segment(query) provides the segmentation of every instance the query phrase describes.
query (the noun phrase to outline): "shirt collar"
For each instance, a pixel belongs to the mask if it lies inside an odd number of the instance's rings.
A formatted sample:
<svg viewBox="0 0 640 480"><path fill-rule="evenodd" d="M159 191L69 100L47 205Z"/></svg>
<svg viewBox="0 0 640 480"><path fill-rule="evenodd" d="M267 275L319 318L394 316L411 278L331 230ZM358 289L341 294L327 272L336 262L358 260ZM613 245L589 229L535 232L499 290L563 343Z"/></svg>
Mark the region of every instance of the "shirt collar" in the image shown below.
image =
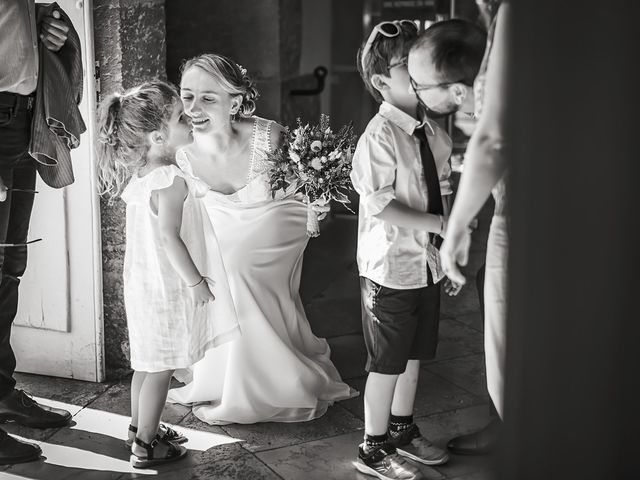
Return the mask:
<svg viewBox="0 0 640 480"><path fill-rule="evenodd" d="M380 115L393 123L409 135L413 135L416 128L424 128L428 134L435 135L435 132L428 118L421 122L420 121L391 104L385 101L383 101L379 109L379 113Z"/></svg>

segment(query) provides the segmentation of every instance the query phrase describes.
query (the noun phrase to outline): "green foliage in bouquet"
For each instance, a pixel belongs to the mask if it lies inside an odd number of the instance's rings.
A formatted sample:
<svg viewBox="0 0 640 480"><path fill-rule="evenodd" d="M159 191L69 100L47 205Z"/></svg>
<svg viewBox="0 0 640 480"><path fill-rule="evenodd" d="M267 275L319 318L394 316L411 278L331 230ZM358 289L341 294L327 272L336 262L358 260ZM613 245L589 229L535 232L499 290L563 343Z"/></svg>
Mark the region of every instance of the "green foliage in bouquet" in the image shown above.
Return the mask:
<svg viewBox="0 0 640 480"><path fill-rule="evenodd" d="M330 128L330 119L328 115L322 114L318 125L302 124L301 119L297 119L297 127L292 132L287 126L283 134L284 138L281 146L269 155L269 159L272 163L269 173L270 188L274 198L279 190L300 192L304 195L303 200L310 208L327 204L332 200L346 205L349 201L346 193L353 189L350 179L352 164L352 157L356 140L351 123L342 127L336 134Z"/></svg>

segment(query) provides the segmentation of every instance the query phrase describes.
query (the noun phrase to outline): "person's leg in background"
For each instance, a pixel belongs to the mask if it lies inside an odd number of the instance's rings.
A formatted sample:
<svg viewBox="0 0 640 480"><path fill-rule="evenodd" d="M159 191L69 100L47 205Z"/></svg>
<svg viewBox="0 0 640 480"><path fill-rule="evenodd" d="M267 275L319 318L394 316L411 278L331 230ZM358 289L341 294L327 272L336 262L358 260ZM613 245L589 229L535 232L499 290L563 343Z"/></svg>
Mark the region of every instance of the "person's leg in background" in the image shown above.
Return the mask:
<svg viewBox="0 0 640 480"><path fill-rule="evenodd" d="M14 209L30 212L29 202L33 203L33 194L23 194L23 206L20 205L20 193L14 201L13 189L26 182L31 175L35 180L35 165L33 165L33 175L29 174L28 169L22 168L18 169L16 182L14 182L15 168L26 153L29 139L30 117L27 111L17 111L17 106L10 95L4 95L0 100L0 163L0 178L7 190L5 193L6 197L0 204L0 244L19 243L14 241L18 237L13 230L12 220ZM15 314L17 303L17 282L13 277L17 258L21 256L21 252L16 253L11 250L21 247L0 247L0 398L6 397L14 391L15 383L13 376L15 368L15 357L10 344L11 327ZM0 428L0 464L10 464L36 460L41 455L41 449L36 445L19 441ZM17 219L14 223L20 223Z"/></svg>
<svg viewBox="0 0 640 480"><path fill-rule="evenodd" d="M471 245L469 251L469 260L467 265L461 269L467 278L474 281L478 296L483 327L485 324L485 277L487 244L495 203L491 197L484 205L476 218L478 223L473 230L471 237ZM491 452L497 444L499 429L501 422L494 404L490 398L489 411L489 422L484 428L472 433L454 438L448 442L447 447L453 454L470 455L482 455Z"/></svg>
<svg viewBox="0 0 640 480"><path fill-rule="evenodd" d="M0 204L0 244L4 245L0 250L0 422L11 421L38 428L47 428L67 424L72 416L68 412L39 405L21 390L16 390L13 376L16 365L15 355L10 344L11 328L17 312L19 283L27 264L27 239L33 203L36 178L36 161L28 155L31 126L31 111L32 99L19 95L0 92L0 176L7 190L5 199ZM0 430L0 464L18 463L37 459L41 452L39 446L19 441Z"/></svg>

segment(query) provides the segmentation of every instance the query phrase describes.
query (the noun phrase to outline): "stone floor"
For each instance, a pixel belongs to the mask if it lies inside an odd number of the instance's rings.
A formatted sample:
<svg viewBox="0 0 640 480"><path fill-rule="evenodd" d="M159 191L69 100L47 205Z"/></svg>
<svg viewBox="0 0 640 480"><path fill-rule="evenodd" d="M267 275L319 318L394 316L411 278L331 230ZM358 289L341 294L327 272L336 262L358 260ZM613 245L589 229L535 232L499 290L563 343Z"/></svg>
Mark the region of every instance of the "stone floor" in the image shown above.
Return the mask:
<svg viewBox="0 0 640 480"><path fill-rule="evenodd" d="M164 420L189 436L187 459L156 469L134 471L128 464L129 455L123 444L128 423L129 399L129 377L100 384L23 374L17 374L19 386L50 405L62 405L74 414L73 426L58 429L36 430L9 424L4 426L10 433L39 443L45 454L40 461L0 468L0 479L80 479L78 480L143 478L182 479L323 479L361 479L371 478L356 472L353 464L363 433L363 403L360 397L337 403L321 419L297 424L267 423L252 425L210 426L199 421L184 406L166 405ZM440 344L437 359L423 364L416 402L415 418L424 435L443 446L450 437L476 429L487 421L488 409L484 374L482 325L475 290L466 286L456 299L443 298ZM323 224L323 235L310 241L305 258L302 286L302 294L311 324L317 336L326 337L332 348L332 358L345 380L362 393L366 377L363 368L366 356L361 333L358 278L355 261L355 217L338 215ZM492 477L490 458L453 456L446 466L423 469L427 479L488 480Z"/></svg>

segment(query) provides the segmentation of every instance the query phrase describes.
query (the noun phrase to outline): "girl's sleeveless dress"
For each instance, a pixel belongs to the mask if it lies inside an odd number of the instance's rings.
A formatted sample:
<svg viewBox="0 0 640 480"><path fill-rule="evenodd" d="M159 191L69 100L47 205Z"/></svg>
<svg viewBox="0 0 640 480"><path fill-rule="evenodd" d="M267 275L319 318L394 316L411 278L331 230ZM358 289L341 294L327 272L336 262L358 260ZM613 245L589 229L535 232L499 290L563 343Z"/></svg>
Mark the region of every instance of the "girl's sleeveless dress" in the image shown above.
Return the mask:
<svg viewBox="0 0 640 480"><path fill-rule="evenodd" d="M124 263L124 297L129 333L131 367L138 371L154 372L189 367L202 358L207 350L239 336L240 332L225 270L219 252L216 238L201 200L207 191L207 186L186 174L174 165L166 165L155 169L143 177L133 176L121 197L126 203L126 249ZM191 298L189 288L173 268L161 244L157 213L151 205L151 192L171 186L177 176L183 178L188 186L188 194L184 202L182 224L180 234L200 272L209 278L216 300L197 308Z"/></svg>
<svg viewBox="0 0 640 480"><path fill-rule="evenodd" d="M266 152L270 150L270 121L255 118L251 165L246 186L229 195L210 190L204 198L207 211L218 236L222 256L226 266L242 332L242 338L211 351L189 371L177 372L177 377L187 382L187 386L169 391L169 401L193 405L193 412L200 419L211 424L234 423L251 423L268 421L293 422L310 420L323 415L332 402L353 396L353 391L341 379L330 359L330 348L326 341L314 335L305 314L299 293L303 255L308 239L306 232L307 209L304 204L290 195L281 195L273 200L268 186ZM177 156L179 165L190 173L189 159L185 151Z"/></svg>

